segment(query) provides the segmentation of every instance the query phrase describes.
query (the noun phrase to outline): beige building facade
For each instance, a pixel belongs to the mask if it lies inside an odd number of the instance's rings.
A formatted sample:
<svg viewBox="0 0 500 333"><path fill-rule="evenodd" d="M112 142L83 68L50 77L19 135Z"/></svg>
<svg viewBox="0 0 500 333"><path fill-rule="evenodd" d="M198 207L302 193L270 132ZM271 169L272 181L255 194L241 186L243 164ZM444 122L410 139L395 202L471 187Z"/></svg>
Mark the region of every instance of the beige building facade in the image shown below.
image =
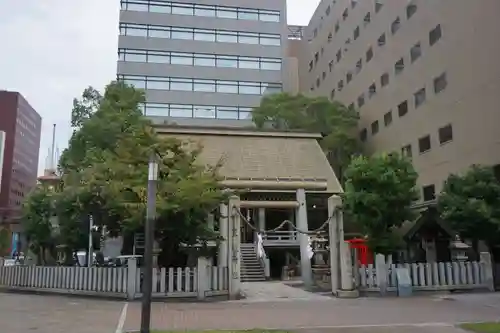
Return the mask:
<svg viewBox="0 0 500 333"><path fill-rule="evenodd" d="M450 173L460 173L473 164L498 165L500 161L500 37L500 0L322 0L300 39L289 41L289 56L297 59L299 90L314 96L322 95L355 107L360 113L360 139L369 153L381 151L399 151L411 156L418 174L423 200L431 200L441 189L444 181Z"/></svg>

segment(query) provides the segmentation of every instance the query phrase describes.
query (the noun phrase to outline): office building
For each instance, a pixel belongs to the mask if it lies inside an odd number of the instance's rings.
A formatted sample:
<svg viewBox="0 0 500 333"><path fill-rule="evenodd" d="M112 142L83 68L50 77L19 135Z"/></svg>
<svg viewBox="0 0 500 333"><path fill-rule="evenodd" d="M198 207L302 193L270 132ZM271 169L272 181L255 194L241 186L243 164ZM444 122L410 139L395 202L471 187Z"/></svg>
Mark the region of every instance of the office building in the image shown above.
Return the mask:
<svg viewBox="0 0 500 333"><path fill-rule="evenodd" d="M261 95L287 90L286 51L287 36L286 13L286 1L248 0L205 0L201 1L187 0L162 1L156 0L121 0L119 48L119 59L117 68L118 78L146 90L145 115L160 123L166 122L182 125L248 126L251 122L251 109L260 103Z"/></svg>
<svg viewBox="0 0 500 333"><path fill-rule="evenodd" d="M442 0L438 1L424 0L322 0L308 25L304 28L303 39L290 41L290 54L298 60L300 90L314 96L322 95L355 107L360 115L359 135L368 153L398 151L410 156L418 173L422 199L431 201L441 189L444 181L450 173L460 173L473 164L494 165L500 164L500 132L498 128L500 121L500 67L498 63L500 22L497 17L500 12L500 0Z"/></svg>
<svg viewBox="0 0 500 333"><path fill-rule="evenodd" d="M0 223L12 224L16 224L16 219L19 215L23 201L31 189L36 185L41 131L41 117L20 93L7 91L0 91L0 130L5 133L5 143L3 149L3 160L0 197Z"/></svg>

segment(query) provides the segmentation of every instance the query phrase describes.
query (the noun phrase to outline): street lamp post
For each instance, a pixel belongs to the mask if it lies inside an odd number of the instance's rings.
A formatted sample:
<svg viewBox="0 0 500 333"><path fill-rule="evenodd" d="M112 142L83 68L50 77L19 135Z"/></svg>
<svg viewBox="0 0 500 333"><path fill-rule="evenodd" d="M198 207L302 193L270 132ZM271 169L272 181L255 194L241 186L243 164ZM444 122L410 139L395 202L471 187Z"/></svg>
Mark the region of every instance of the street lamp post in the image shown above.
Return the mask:
<svg viewBox="0 0 500 333"><path fill-rule="evenodd" d="M153 254L154 232L154 226L156 211L156 184L158 176L158 163L156 155L152 155L149 160L148 175L147 208L146 216L145 237L144 266L143 293L142 300L141 323L141 333L150 333L151 309L152 285L153 267Z"/></svg>

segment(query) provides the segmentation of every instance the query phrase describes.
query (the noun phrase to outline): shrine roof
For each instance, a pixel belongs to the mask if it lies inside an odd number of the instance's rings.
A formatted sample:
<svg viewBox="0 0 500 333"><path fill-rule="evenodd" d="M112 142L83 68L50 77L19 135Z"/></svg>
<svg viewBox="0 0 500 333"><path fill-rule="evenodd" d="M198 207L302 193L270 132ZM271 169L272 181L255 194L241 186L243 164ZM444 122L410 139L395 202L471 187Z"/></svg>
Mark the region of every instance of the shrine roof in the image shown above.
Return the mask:
<svg viewBox="0 0 500 333"><path fill-rule="evenodd" d="M178 138L188 143L186 145L201 144L203 148L199 159L206 165L215 165L222 161L220 173L225 180L277 181L296 181L323 182L327 184L325 193L343 193L342 189L338 180L317 140L321 138L321 134L299 132L261 131L249 129L214 127L208 128L177 126L159 126L155 129L160 135Z"/></svg>

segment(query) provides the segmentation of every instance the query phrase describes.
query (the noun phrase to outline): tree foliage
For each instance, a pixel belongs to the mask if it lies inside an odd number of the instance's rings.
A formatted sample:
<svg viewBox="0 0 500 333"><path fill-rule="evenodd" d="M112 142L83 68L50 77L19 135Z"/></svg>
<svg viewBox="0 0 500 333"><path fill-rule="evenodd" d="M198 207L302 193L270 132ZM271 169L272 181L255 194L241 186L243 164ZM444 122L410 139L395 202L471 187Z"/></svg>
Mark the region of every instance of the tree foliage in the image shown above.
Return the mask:
<svg viewBox="0 0 500 333"><path fill-rule="evenodd" d="M352 155L360 151L357 139L357 125L359 117L356 111L338 102L331 102L327 97L308 97L302 94L292 95L284 93L265 96L261 101L261 104L253 110L253 121L259 129L268 126L280 130L301 130L310 132L321 133L323 137L320 143L323 149L331 161L338 177L342 178L343 171L350 161Z"/></svg>
<svg viewBox="0 0 500 333"><path fill-rule="evenodd" d="M494 175L492 168L483 166L473 165L464 175L457 175L453 174L448 177L445 183L442 191L438 198L438 209L443 220L447 222L462 238L477 241L482 240L492 244L500 240L500 186Z"/></svg>
<svg viewBox="0 0 500 333"><path fill-rule="evenodd" d="M164 245L164 258L171 258L179 243L193 244L215 239L216 235L206 224L207 214L216 208L225 195L219 186L218 166L207 167L197 164L197 158L201 151L201 147L188 148L186 143L174 138L164 138L157 134L149 121L142 114L140 106L144 103L144 92L121 82L113 82L107 86L103 95L92 88L85 89L81 100L75 100L72 115L72 124L75 128L68 147L60 157L61 188L56 199L55 210L60 222L61 234L66 233L66 241L77 247L82 237L81 225L87 223L89 215L93 217L95 225L100 228L104 226L113 235L140 232L144 226L147 200L148 164L151 156L156 156L159 169L156 203L157 212L156 231L157 240Z"/></svg>
<svg viewBox="0 0 500 333"><path fill-rule="evenodd" d="M25 200L22 207L22 221L27 239L30 245L30 249L34 254L38 256L38 261L44 263L46 260L46 252L52 253L55 248L55 242L52 224L55 213L53 201L55 193L52 188L42 185L38 185Z"/></svg>
<svg viewBox="0 0 500 333"><path fill-rule="evenodd" d="M418 192L416 188L417 173L408 159L397 154L383 154L370 157L355 157L346 171L346 180L343 209L360 225L368 239L369 246L374 253L390 254L400 245L401 239L395 232L404 222L415 218L410 206L418 199Z"/></svg>

